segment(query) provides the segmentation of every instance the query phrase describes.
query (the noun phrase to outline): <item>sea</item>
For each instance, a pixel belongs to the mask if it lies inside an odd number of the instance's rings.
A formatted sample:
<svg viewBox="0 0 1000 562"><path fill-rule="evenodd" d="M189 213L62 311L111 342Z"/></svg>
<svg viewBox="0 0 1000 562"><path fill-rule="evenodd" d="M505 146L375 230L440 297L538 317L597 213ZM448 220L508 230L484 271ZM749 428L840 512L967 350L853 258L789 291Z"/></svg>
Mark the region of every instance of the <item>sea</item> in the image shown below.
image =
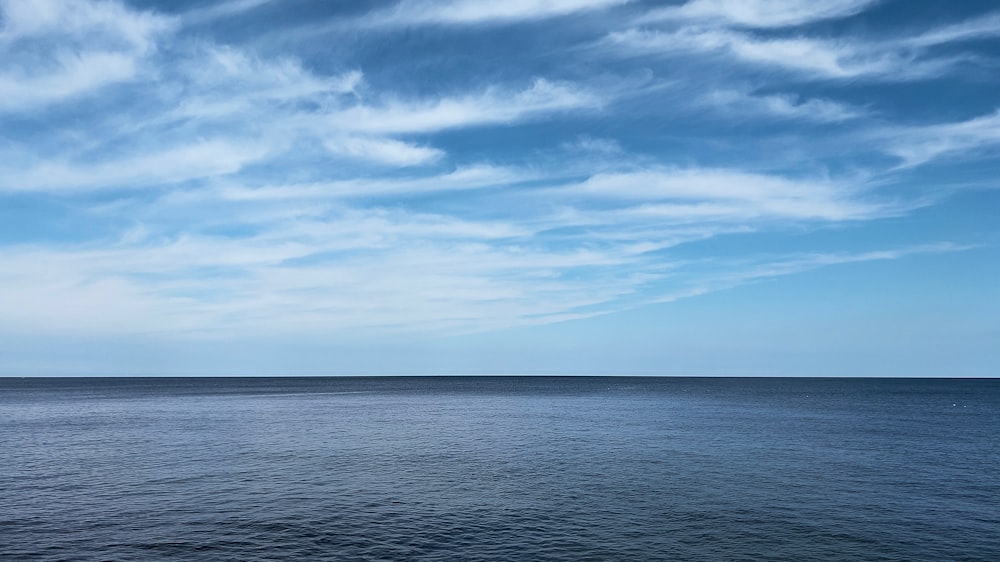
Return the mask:
<svg viewBox="0 0 1000 562"><path fill-rule="evenodd" d="M899 379L536 377L293 377L281 378L0 378L0 561L219 561L312 560L539 561L755 560L826 561L1000 561L1000 379Z"/></svg>

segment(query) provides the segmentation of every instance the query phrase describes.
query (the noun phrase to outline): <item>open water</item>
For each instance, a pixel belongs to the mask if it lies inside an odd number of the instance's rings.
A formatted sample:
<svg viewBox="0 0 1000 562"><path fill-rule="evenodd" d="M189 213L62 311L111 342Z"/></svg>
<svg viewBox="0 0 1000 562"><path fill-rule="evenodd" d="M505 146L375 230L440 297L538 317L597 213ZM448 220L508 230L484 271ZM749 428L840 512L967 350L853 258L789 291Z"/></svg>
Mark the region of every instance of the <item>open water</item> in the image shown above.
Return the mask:
<svg viewBox="0 0 1000 562"><path fill-rule="evenodd" d="M443 377L431 378L0 379L0 560L11 560L766 560L1000 560L1000 380Z"/></svg>

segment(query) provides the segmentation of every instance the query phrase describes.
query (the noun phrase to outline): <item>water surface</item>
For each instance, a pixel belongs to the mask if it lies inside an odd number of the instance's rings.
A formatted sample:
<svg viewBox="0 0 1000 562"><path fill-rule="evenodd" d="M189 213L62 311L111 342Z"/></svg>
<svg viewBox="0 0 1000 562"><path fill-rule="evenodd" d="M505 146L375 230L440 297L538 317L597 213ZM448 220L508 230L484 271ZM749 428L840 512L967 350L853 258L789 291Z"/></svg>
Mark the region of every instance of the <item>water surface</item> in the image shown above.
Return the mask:
<svg viewBox="0 0 1000 562"><path fill-rule="evenodd" d="M0 379L0 559L7 560L704 560L1000 560L1000 380L854 379L727 379L572 377L61 379Z"/></svg>

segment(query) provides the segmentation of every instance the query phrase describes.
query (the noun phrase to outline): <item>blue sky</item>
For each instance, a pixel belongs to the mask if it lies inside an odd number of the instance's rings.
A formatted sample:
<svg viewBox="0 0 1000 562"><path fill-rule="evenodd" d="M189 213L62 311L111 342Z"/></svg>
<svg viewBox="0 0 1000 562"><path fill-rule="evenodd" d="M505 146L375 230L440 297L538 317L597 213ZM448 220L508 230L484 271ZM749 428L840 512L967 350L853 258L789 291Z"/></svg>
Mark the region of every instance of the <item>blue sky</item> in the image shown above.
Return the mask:
<svg viewBox="0 0 1000 562"><path fill-rule="evenodd" d="M182 1L0 0L0 373L8 375L171 375L508 373L859 376L1000 376L1000 9L993 1L849 0L693 0L674 2L603 0Z"/></svg>

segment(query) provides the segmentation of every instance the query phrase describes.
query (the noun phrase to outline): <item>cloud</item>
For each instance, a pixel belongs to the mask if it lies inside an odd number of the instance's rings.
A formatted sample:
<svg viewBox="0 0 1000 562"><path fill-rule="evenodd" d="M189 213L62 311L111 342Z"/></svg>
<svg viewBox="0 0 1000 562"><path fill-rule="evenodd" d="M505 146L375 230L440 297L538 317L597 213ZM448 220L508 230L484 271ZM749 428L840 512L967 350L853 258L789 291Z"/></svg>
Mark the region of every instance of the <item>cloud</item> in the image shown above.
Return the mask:
<svg viewBox="0 0 1000 562"><path fill-rule="evenodd" d="M113 84L131 81L139 75L142 61L154 51L159 38L175 28L175 21L166 17L128 10L119 4L110 2L98 3L81 0L22 2L7 0L0 3L0 57L7 62L0 71L0 112L33 110L76 97Z"/></svg>
<svg viewBox="0 0 1000 562"><path fill-rule="evenodd" d="M279 222L251 237L191 236L162 240L142 235L109 247L8 248L0 278L0 314L21 332L154 335L175 338L232 338L316 334L401 333L448 334L554 322L606 313L643 303L674 300L826 266L864 261L897 259L920 253L962 251L964 247L940 244L868 252L749 257L741 260L678 261L649 253L664 246L617 241L559 249L537 243L537 233L506 223L465 222L448 217L386 210L347 210L312 219Z"/></svg>
<svg viewBox="0 0 1000 562"><path fill-rule="evenodd" d="M183 14L182 18L185 25L203 25L224 18L229 18L249 12L261 6L274 2L274 0L230 0L228 1L215 3L206 7L188 11Z"/></svg>
<svg viewBox="0 0 1000 562"><path fill-rule="evenodd" d="M1000 36L1000 13L994 12L970 20L937 28L918 35L901 40L901 44L917 47L927 47L950 43L966 41Z"/></svg>
<svg viewBox="0 0 1000 562"><path fill-rule="evenodd" d="M17 43L57 39L66 44L97 42L103 46L143 52L153 48L158 35L174 26L171 18L144 12L133 11L116 2L92 2L84 0L37 0L27 3L16 0L3 0L0 4L0 13L3 17L3 26L0 30L0 44L7 46Z"/></svg>
<svg viewBox="0 0 1000 562"><path fill-rule="evenodd" d="M278 221L251 237L188 236L162 241L148 235L123 238L119 246L99 248L71 247L61 249L9 248L5 255L11 268L0 274L0 313L23 329L73 333L76 327L113 333L195 333L222 336L326 330L336 332L375 328L409 331L477 329L539 321L549 315L563 315L582 307L604 304L642 282L621 280L612 268L638 258L611 248L554 250L529 244L530 232L510 224L460 221L450 217L381 210L347 210L311 220ZM109 313L99 324L70 322L85 318L106 307ZM566 275L574 271L587 271L586 280ZM54 267L44 267L47 260L56 260Z"/></svg>
<svg viewBox="0 0 1000 562"><path fill-rule="evenodd" d="M858 188L823 180L797 180L780 177L734 171L705 169L655 169L638 172L598 174L577 185L567 188L573 195L640 202L639 206L628 208L620 212L636 217L659 218L675 221L744 221L755 218L780 218L798 220L857 220L894 212L890 205L859 201L856 196Z"/></svg>
<svg viewBox="0 0 1000 562"><path fill-rule="evenodd" d="M473 164L442 173L405 177L383 177L357 178L308 183L267 185L254 187L242 185L227 185L210 189L200 189L196 191L174 192L168 199L181 202L213 200L252 201L338 199L342 198L373 197L464 191L515 185L522 182L541 179L539 175L526 170L483 164Z"/></svg>
<svg viewBox="0 0 1000 562"><path fill-rule="evenodd" d="M751 255L745 260L723 260L693 241L818 229L859 228L859 223L905 213L920 204L920 194L890 196L873 185L892 172L849 154L863 140L913 166L995 146L996 112L963 122L907 127L861 117L894 115L838 101L864 99L854 81L934 78L968 53L939 56L933 46L991 35L988 17L939 28L902 40L809 35L808 23L857 14L874 2L839 0L824 3L700 0L652 12L638 25L620 0L402 2L360 18L385 27L373 38L361 33L328 37L258 38L253 26L215 26L231 15L258 26L298 25L297 14L266 22L260 0L236 0L170 17L112 2L1 2L0 56L11 63L0 69L0 197L26 210L0 241L0 329L6 332L134 334L203 338L420 333L462 333L583 318L638 306L660 295L692 295L810 268L864 260L903 258L907 251ZM515 27L516 23L601 11L555 34L533 60L484 59L464 42L485 40L456 27L510 24L489 34L548 33L548 25ZM670 65L592 56L594 44L621 53L670 57ZM419 25L456 26L437 35L398 27ZM640 72L651 79L638 89L628 76ZM647 87L654 79L684 85ZM761 119L745 134L744 119Z"/></svg>
<svg viewBox="0 0 1000 562"><path fill-rule="evenodd" d="M701 279L690 282L689 286L661 295L651 302L670 302L755 283L769 279L797 274L825 267L855 263L897 260L916 255L946 253L967 251L973 247L944 242L882 250L866 251L850 253L821 253L795 254L783 256L763 256L755 259L713 264L716 271L703 273Z"/></svg>
<svg viewBox="0 0 1000 562"><path fill-rule="evenodd" d="M504 2L483 2L476 0L454 0L438 1L416 0L404 0L393 7L383 11L374 13L364 18L364 24L379 26L409 26L435 24L440 25L466 25L546 19L575 13L602 9L627 3L632 0L508 0Z"/></svg>
<svg viewBox="0 0 1000 562"><path fill-rule="evenodd" d="M793 94L779 94L757 95L741 90L713 90L699 99L700 103L718 110L732 116L765 117L802 120L823 123L837 123L866 116L866 111L838 102L821 98L803 99Z"/></svg>
<svg viewBox="0 0 1000 562"><path fill-rule="evenodd" d="M354 94L363 81L363 74L356 69L327 76L319 76L305 69L299 60L289 57L264 59L248 51L231 47L211 45L202 45L189 52L185 58L179 61L182 79L191 89L184 98L187 103L206 98L217 100L245 100L286 102L329 95Z"/></svg>
<svg viewBox="0 0 1000 562"><path fill-rule="evenodd" d="M301 62L293 57L263 58L244 49L214 45L199 45L181 52L178 58L165 62L164 76L154 83L145 84L156 92L151 101L162 104L161 111L146 111L150 116L142 115L131 123L131 129L164 127L189 124L201 127L231 128L242 133L248 126L246 115L254 115L253 124L283 130L316 128L312 123L305 127L301 122L306 118L313 122L320 108L335 108L354 101L364 81L363 73L358 70L348 70L327 75L319 75L304 68Z"/></svg>
<svg viewBox="0 0 1000 562"><path fill-rule="evenodd" d="M913 167L925 164L941 157L967 156L985 149L1000 145L1000 109L992 113L964 121L931 125L904 127L889 127L877 134L886 144L885 151L902 159L901 167Z"/></svg>
<svg viewBox="0 0 1000 562"><path fill-rule="evenodd" d="M703 22L707 21L730 25L763 28L773 28L800 25L828 19L841 18L857 14L877 3L880 0L830 0L819 2L808 0L690 0L682 5L653 9L638 20L643 23L673 20Z"/></svg>
<svg viewBox="0 0 1000 562"><path fill-rule="evenodd" d="M227 140L202 140L191 144L163 148L151 153L143 151L124 158L95 163L83 163L49 160L21 169L7 169L0 181L0 192L46 191L65 192L80 190L101 190L122 188L139 189L235 173L247 164L259 160L268 154L268 147L250 142L236 143Z"/></svg>
<svg viewBox="0 0 1000 562"><path fill-rule="evenodd" d="M437 163L447 156L441 149L398 139L394 135L520 122L562 112L600 107L603 98L575 85L536 79L526 88L487 87L471 94L414 100L387 96L387 101L366 103L360 93L364 76L357 69L320 77L291 57L266 59L233 47L198 45L166 61L156 81L144 84L155 91L136 106L127 104L117 112L100 116L102 131L82 144L75 140L50 147L43 161L8 149L0 191L58 191L111 189L158 186L205 180L240 172L249 163L280 162L291 148L316 158L326 154L384 167L406 167ZM35 97L32 83L6 83L0 77L0 93L14 88L24 97ZM126 137L132 147L115 146L115 142ZM441 189L452 189L456 182L444 181ZM49 95L62 95L57 87L51 87ZM116 67L103 63L105 73Z"/></svg>
<svg viewBox="0 0 1000 562"><path fill-rule="evenodd" d="M940 74L955 62L955 58L920 59L919 53L890 44L866 43L862 41L830 40L805 37L779 38L760 38L752 34L728 30L691 27L674 31L664 31L644 29L631 29L610 33L606 41L628 51L657 54L703 53L724 55L746 63L785 70L818 78L837 79L860 78L864 77L886 80L909 80Z"/></svg>
<svg viewBox="0 0 1000 562"><path fill-rule="evenodd" d="M932 48L941 45L1000 35L997 24L1000 14L994 13L900 38L874 39L866 36L818 37L791 28L798 25L858 14L876 4L878 0L839 0L831 2L808 2L804 0L782 0L771 2L760 0L693 0L681 5L651 10L628 27L608 33L605 43L626 53L670 56L700 54L730 58L735 62L782 70L816 78L845 80L862 78L889 81L927 79L953 71L958 64L978 60L972 53L935 53Z"/></svg>
<svg viewBox="0 0 1000 562"><path fill-rule="evenodd" d="M885 74L891 69L902 66L900 58L893 53L872 52L868 50L858 48L855 43L826 41L802 38L759 40L748 35L732 34L708 39L721 43L738 58L748 62L781 67L813 74L837 78L844 78Z"/></svg>
<svg viewBox="0 0 1000 562"><path fill-rule="evenodd" d="M332 153L395 166L412 166L431 163L440 159L444 156L444 152L436 148L411 144L393 139L365 137L346 137L327 140L325 145Z"/></svg>
<svg viewBox="0 0 1000 562"><path fill-rule="evenodd" d="M104 52L74 53L63 52L56 55L46 72L39 72L10 70L0 75L0 111L20 110L43 106L95 90L110 84L130 80L136 74L136 62L134 57L125 54Z"/></svg>
<svg viewBox="0 0 1000 562"><path fill-rule="evenodd" d="M556 83L537 78L529 88L511 91L506 89L490 88L478 94L456 97L445 97L428 101L403 101L393 100L377 105L359 105L332 112L325 121L333 130L384 134L430 132L462 127L516 122L521 120L574 109L598 108L604 102L600 96L569 84Z"/></svg>
<svg viewBox="0 0 1000 562"><path fill-rule="evenodd" d="M913 255L965 251L972 247L943 242L885 250L881 250L853 253L818 253L802 255L795 255L776 260L772 260L755 266L736 275L734 280L742 283L797 273L827 266L872 261L896 260Z"/></svg>

